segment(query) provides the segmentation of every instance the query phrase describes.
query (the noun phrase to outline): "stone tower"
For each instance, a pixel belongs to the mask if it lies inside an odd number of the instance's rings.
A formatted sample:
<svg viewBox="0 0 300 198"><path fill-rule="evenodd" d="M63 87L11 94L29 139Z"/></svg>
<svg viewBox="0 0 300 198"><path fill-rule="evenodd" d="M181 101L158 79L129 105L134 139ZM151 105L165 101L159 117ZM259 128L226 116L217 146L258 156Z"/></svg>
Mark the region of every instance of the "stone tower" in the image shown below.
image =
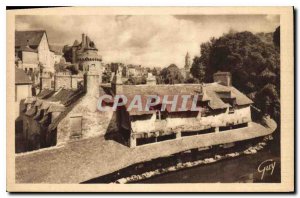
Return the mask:
<svg viewBox="0 0 300 198"><path fill-rule="evenodd" d="M82 39L81 48L77 57L77 59L79 63L79 68L84 74L84 82L85 90L87 95L99 96L99 85L102 81L101 76L102 78L102 64L101 66L102 57L98 54L98 50L95 45L93 41L91 41L89 37L83 34Z"/></svg>
<svg viewBox="0 0 300 198"><path fill-rule="evenodd" d="M185 78L188 78L190 75L191 62L189 53L187 52L186 56L185 57L185 64L184 68L185 72Z"/></svg>
<svg viewBox="0 0 300 198"><path fill-rule="evenodd" d="M189 70L191 66L191 62L189 53L187 52L186 56L185 57L185 69L188 70Z"/></svg>

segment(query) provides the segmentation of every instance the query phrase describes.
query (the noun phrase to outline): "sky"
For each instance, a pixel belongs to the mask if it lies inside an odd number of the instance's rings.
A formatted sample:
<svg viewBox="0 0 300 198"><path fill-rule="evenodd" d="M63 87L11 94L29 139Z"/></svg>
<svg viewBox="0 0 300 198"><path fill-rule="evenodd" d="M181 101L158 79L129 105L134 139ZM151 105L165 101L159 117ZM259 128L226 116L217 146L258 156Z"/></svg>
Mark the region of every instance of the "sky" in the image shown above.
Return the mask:
<svg viewBox="0 0 300 198"><path fill-rule="evenodd" d="M16 17L16 30L46 30L48 38L50 44L61 45L72 45L76 38L80 43L82 33L87 34L96 45L102 58L104 63L117 62L121 62L127 64L136 64L151 67L165 67L171 64L175 64L181 68L184 66L184 57L188 51L192 59L195 56L200 56L200 44L208 41L212 37L219 37L231 30L236 31L250 31L254 33L261 32L274 32L280 23L279 15L158 15L100 15L96 16L55 15L24 15Z"/></svg>

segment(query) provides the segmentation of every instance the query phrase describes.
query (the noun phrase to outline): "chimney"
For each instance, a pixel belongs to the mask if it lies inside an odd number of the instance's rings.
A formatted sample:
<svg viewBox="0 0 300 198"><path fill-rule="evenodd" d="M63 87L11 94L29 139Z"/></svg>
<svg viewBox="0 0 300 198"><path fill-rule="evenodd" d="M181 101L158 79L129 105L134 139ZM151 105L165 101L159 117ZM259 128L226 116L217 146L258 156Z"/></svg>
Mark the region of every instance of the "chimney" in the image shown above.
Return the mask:
<svg viewBox="0 0 300 198"><path fill-rule="evenodd" d="M87 71L84 75L84 86L86 95L92 96L99 97L99 73L97 71L89 70L91 71Z"/></svg>
<svg viewBox="0 0 300 198"><path fill-rule="evenodd" d="M148 73L147 79L147 83L145 84L150 85L156 85L156 77L151 74L153 73Z"/></svg>
<svg viewBox="0 0 300 198"><path fill-rule="evenodd" d="M230 72L221 72L219 71L213 75L213 79L215 83L216 82L222 85L227 86L232 86L232 79L231 79L232 77Z"/></svg>
<svg viewBox="0 0 300 198"><path fill-rule="evenodd" d="M74 47L73 45L72 50L72 64L75 64L77 59L76 60L76 55L77 47Z"/></svg>
<svg viewBox="0 0 300 198"><path fill-rule="evenodd" d="M82 35L82 48L85 48L86 44L86 37L84 33Z"/></svg>
<svg viewBox="0 0 300 198"><path fill-rule="evenodd" d="M114 94L121 94L123 92L123 88L122 75L120 71L118 70L117 70L114 75L113 80L112 78L111 84Z"/></svg>

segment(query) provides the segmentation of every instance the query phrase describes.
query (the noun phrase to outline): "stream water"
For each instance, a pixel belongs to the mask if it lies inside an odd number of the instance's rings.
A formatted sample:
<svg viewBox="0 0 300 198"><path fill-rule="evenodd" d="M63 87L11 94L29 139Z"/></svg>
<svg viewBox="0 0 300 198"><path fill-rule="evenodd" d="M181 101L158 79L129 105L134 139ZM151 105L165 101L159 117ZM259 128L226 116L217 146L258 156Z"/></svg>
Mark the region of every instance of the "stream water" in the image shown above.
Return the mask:
<svg viewBox="0 0 300 198"><path fill-rule="evenodd" d="M210 164L195 167L181 170L160 175L147 179L135 182L136 183L237 183L235 182L244 183L276 183L280 182L280 158L273 153L268 149L259 152L253 155L246 155L236 158L229 159ZM272 167L275 169L272 172Z"/></svg>

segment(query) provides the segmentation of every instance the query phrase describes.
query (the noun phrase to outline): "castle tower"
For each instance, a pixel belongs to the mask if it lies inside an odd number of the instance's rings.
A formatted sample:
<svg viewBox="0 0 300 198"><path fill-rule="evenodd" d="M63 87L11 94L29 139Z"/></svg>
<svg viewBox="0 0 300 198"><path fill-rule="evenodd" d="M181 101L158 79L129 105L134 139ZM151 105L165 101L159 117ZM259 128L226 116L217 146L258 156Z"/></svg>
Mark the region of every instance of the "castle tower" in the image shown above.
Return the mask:
<svg viewBox="0 0 300 198"><path fill-rule="evenodd" d="M84 82L85 90L87 95L92 95L98 97L99 95L99 85L102 81L101 76L102 78L102 64L101 66L102 57L97 54L98 50L95 45L94 42L91 41L89 37L83 34L82 37L82 44L81 49L83 49L83 52L78 55L77 59L79 63L80 68L84 73Z"/></svg>

